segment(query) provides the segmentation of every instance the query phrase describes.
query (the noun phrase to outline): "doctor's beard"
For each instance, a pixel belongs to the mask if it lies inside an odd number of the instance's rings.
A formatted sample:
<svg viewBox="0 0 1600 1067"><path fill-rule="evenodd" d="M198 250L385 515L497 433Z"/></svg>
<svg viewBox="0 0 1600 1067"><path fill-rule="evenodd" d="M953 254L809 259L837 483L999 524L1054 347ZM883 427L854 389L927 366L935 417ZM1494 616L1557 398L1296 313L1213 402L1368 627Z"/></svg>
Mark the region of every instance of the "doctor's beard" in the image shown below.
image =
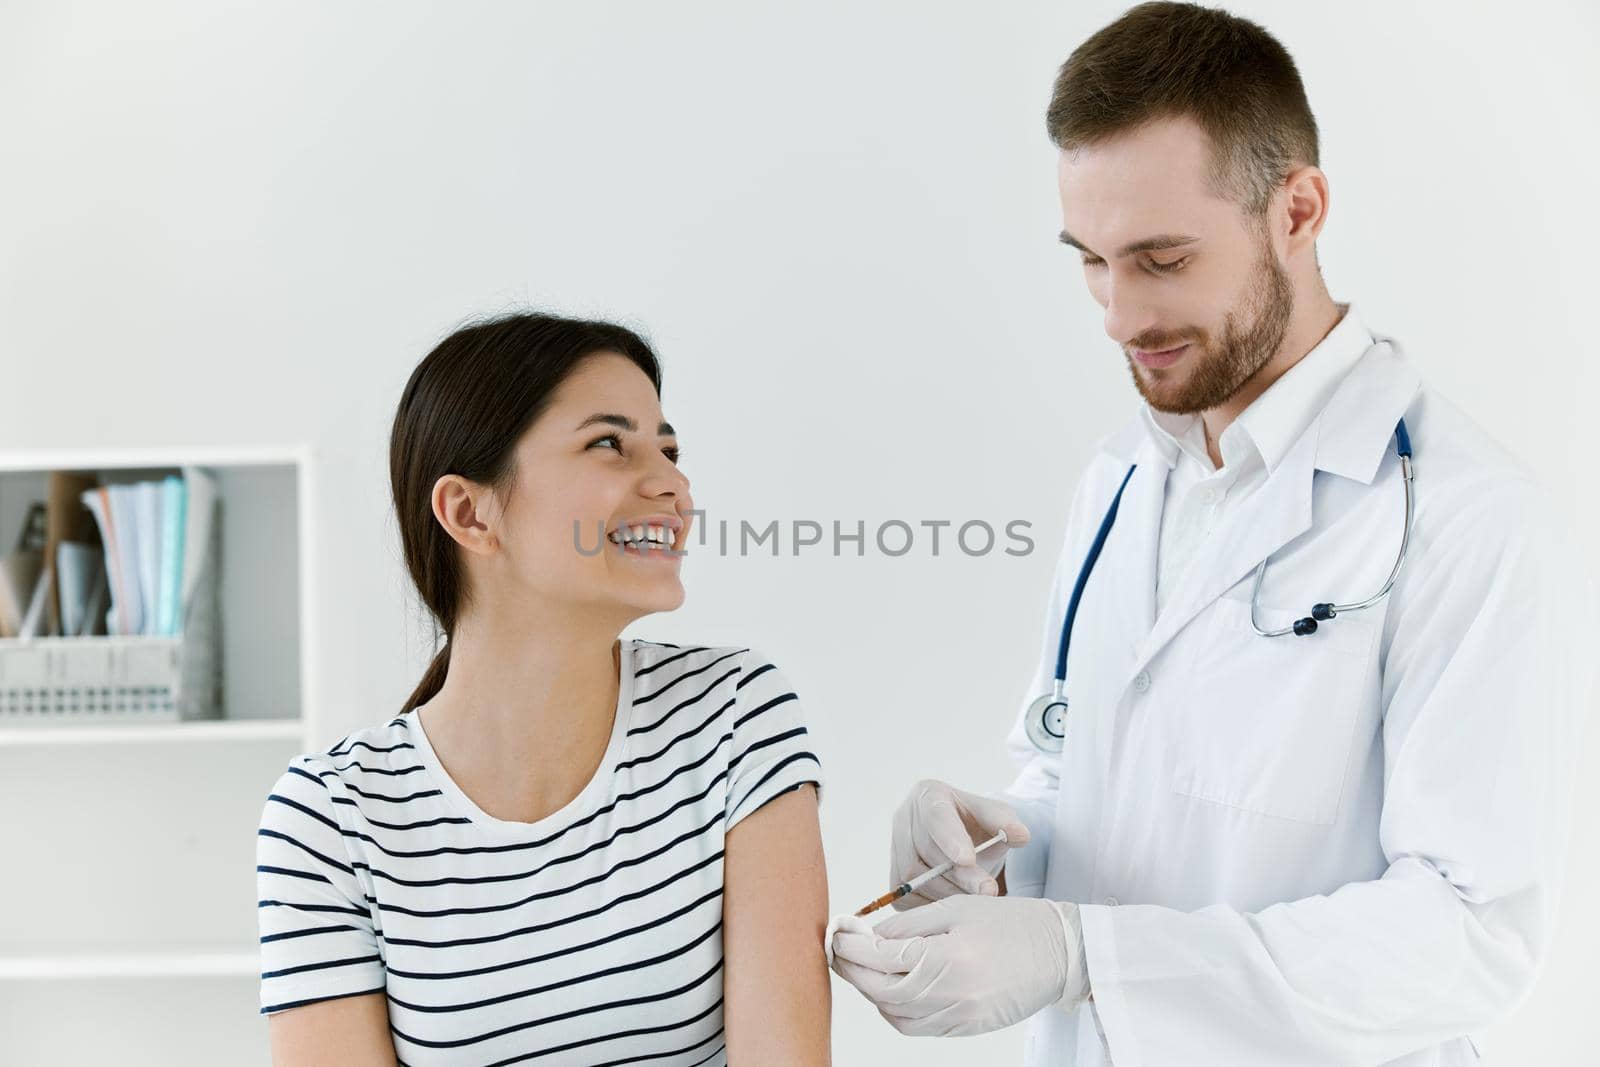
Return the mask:
<svg viewBox="0 0 1600 1067"><path fill-rule="evenodd" d="M1204 330L1139 335L1125 349L1131 375L1140 394L1153 409L1172 414L1192 414L1216 407L1230 398L1279 350L1287 331L1293 307L1293 290L1286 272L1277 261L1264 237L1253 277L1242 301L1243 308L1230 309L1225 316L1221 341L1215 343ZM1188 341L1196 348L1170 370L1141 370L1127 350L1156 351L1180 345ZM1247 319L1249 325L1240 328L1241 319Z"/></svg>

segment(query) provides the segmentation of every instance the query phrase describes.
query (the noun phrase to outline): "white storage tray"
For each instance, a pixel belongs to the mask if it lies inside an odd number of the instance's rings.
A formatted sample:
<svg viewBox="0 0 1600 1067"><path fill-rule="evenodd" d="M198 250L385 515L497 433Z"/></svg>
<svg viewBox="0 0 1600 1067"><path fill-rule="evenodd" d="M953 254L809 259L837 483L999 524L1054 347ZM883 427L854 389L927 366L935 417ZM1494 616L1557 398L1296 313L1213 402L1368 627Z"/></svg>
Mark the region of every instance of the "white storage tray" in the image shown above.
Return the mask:
<svg viewBox="0 0 1600 1067"><path fill-rule="evenodd" d="M129 636L0 639L0 728L139 721L165 722L216 717L219 710L215 687L204 683L212 668L204 647L187 647L183 637Z"/></svg>

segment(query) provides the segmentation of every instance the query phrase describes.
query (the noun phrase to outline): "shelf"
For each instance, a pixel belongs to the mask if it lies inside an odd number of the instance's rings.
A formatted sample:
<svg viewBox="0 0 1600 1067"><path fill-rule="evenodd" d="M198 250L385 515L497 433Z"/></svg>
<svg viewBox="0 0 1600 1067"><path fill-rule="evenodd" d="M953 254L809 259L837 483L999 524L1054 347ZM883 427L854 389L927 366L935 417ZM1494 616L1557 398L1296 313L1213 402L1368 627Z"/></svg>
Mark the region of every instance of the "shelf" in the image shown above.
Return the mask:
<svg viewBox="0 0 1600 1067"><path fill-rule="evenodd" d="M166 723L103 723L64 725L0 724L0 747L36 745L268 741L304 741L305 725L301 719L221 720Z"/></svg>
<svg viewBox="0 0 1600 1067"><path fill-rule="evenodd" d="M308 463L310 451L305 445L242 445L214 447L162 447L0 450L0 472L31 472L55 470L106 470L176 468L188 465L205 466L258 466Z"/></svg>
<svg viewBox="0 0 1600 1067"><path fill-rule="evenodd" d="M184 953L117 953L93 955L55 955L24 957L0 957L0 980L16 980L189 977L258 977L260 972L259 955L254 952L201 952Z"/></svg>

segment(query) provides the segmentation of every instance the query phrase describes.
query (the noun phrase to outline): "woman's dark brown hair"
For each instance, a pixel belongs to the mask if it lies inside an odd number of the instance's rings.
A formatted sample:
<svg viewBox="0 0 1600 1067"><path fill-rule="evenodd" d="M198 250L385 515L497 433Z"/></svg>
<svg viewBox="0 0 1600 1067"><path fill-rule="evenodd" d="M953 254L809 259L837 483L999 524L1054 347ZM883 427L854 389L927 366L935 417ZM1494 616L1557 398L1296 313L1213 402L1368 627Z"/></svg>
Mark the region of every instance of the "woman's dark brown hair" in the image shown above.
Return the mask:
<svg viewBox="0 0 1600 1067"><path fill-rule="evenodd" d="M546 409L556 389L587 356L607 352L623 355L642 369L660 396L661 372L655 353L639 335L618 324L539 313L516 313L470 324L445 337L415 368L401 396L392 427L389 458L392 493L406 563L422 600L446 640L401 710L401 715L428 701L442 687L448 671L451 637L467 597L456 544L434 517L430 500L437 479L450 473L507 494L516 481L515 446L524 433Z"/></svg>
<svg viewBox="0 0 1600 1067"><path fill-rule="evenodd" d="M1216 191L1239 202L1250 217L1264 214L1273 192L1293 166L1319 165L1318 132L1298 70L1286 49L1260 25L1222 10L1175 2L1146 2L1134 7L1084 41L1061 66L1047 114L1047 129L1054 144L1063 151L1094 144L1161 118L1184 117L1195 120L1210 138L1212 149L1212 183Z"/></svg>

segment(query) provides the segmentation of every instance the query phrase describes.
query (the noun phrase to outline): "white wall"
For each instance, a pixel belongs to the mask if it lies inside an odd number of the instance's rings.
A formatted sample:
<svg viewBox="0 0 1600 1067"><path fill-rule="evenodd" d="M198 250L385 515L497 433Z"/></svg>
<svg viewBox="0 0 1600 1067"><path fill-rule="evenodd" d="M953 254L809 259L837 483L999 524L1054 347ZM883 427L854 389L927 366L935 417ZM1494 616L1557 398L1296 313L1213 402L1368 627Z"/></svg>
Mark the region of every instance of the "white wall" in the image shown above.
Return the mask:
<svg viewBox="0 0 1600 1067"><path fill-rule="evenodd" d="M1122 420L1136 400L1059 230L1043 111L1056 65L1123 4L794 3L135 4L8 0L0 20L0 448L308 442L319 450L316 618L325 642L311 686L333 736L393 712L427 656L388 510L385 440L400 385L428 347L466 315L525 303L618 317L647 331L665 359L667 416L682 430L684 464L713 520L1030 519L1038 548L1031 556L691 557L687 606L635 629L648 637L759 644L785 665L807 704L829 780L823 815L835 910L881 890L889 815L909 782L927 774L990 789L1009 777L1001 741L1023 689L1069 493L1092 440ZM1334 297L1359 300L1370 322L1402 339L1433 382L1564 485L1588 544L1600 533L1591 469L1597 162L1593 137L1595 10L1577 2L1524 3L1475 16L1458 5L1327 4L1235 4L1273 30L1298 59L1320 125L1333 198L1320 256ZM1600 748L1589 738L1562 927L1535 996L1490 1037L1491 1058L1506 1063L1576 1063L1600 1041L1592 963L1600 928L1586 890L1600 875L1594 828ZM1022 1029L965 1041L906 1043L843 983L835 983L837 1062L1015 1063Z"/></svg>

